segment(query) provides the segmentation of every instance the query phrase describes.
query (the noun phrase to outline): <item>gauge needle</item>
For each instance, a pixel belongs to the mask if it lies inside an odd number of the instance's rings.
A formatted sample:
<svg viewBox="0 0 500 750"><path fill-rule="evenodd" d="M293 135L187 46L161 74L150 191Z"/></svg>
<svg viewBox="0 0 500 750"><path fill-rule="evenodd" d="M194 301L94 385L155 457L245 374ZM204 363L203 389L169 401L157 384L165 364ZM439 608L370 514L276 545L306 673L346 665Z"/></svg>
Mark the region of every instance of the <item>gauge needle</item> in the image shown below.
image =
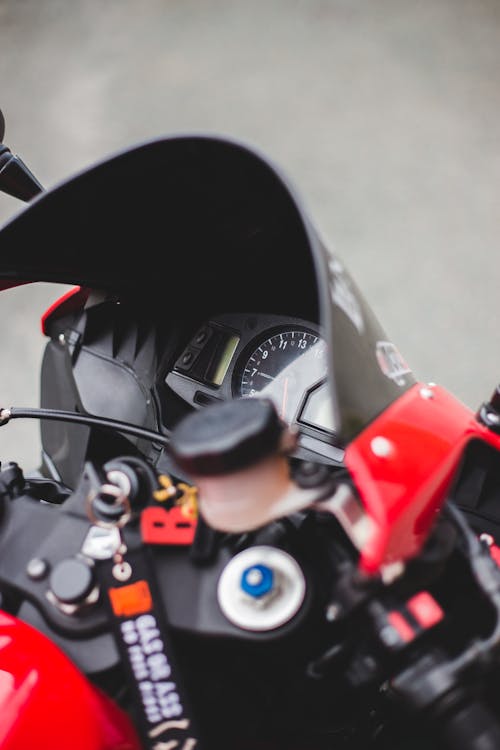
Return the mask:
<svg viewBox="0 0 500 750"><path fill-rule="evenodd" d="M285 412L287 403L288 389L288 377L286 377L284 381L283 392L282 403L281 412L281 416L284 420L285 416Z"/></svg>

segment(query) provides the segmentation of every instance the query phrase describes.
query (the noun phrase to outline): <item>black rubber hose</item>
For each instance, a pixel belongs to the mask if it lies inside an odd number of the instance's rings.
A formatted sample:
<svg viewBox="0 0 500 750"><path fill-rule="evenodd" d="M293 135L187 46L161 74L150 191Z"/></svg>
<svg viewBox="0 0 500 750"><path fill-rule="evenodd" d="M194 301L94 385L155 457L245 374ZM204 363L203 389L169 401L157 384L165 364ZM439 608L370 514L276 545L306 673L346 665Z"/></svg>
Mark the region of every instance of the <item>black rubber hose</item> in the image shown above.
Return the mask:
<svg viewBox="0 0 500 750"><path fill-rule="evenodd" d="M87 426L93 426L139 437L165 446L169 445L169 438L158 432L117 420L62 410L35 408L23 408L13 407L0 409L0 425L7 424L11 419L32 418L42 420L50 420L83 424Z"/></svg>

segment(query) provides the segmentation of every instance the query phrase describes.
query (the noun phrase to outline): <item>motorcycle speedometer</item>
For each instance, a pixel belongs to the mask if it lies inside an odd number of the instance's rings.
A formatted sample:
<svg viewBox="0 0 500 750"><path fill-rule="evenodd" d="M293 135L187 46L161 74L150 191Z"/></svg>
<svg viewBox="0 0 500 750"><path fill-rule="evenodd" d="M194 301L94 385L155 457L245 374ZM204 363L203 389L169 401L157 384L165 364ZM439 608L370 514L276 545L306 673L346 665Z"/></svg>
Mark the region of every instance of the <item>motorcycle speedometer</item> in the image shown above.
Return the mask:
<svg viewBox="0 0 500 750"><path fill-rule="evenodd" d="M289 423L296 421L300 409L310 390L326 378L327 364L325 342L317 333L304 327L292 327L274 331L263 340L253 342L248 349L244 351L235 372L235 395L242 396L267 395L273 400L281 417Z"/></svg>

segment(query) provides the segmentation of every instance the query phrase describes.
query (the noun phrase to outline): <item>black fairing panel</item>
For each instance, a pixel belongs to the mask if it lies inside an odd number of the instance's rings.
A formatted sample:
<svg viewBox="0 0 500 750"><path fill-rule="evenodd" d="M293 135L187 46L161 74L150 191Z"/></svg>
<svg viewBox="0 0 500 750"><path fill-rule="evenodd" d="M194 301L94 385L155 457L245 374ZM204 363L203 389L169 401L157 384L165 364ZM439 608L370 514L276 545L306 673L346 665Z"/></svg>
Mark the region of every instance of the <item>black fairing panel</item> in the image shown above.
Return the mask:
<svg viewBox="0 0 500 750"><path fill-rule="evenodd" d="M157 322L209 316L215 312L244 310L291 315L319 323L328 346L331 405L338 440L345 444L414 382L413 376L397 353L344 267L321 240L299 198L283 173L266 157L242 143L222 137L198 135L180 135L148 142L117 154L35 198L0 230L0 279L15 282L31 280L81 285L112 293L136 311L138 318ZM101 394L82 396L83 408L102 408ZM137 419L142 423L151 422L151 412L138 405ZM134 374L124 387L132 397Z"/></svg>
<svg viewBox="0 0 500 750"><path fill-rule="evenodd" d="M116 155L34 199L0 231L0 278L68 283L107 289L139 299L145 305L155 305L167 315L179 310L179 305L217 303L220 309L242 309L242 287L230 281L235 270L244 277L247 294L255 306L256 296L263 310L283 308L283 298L299 312L318 319L316 276L303 217L283 180L263 158L237 142L202 136L180 136L150 142Z"/></svg>
<svg viewBox="0 0 500 750"><path fill-rule="evenodd" d="M327 278L329 289L328 311L329 329L331 333L331 376L335 407L337 411L338 438L343 444L347 444L404 392L416 382L414 375L394 344L388 338L382 327L347 270L338 258L330 257L328 261L328 274Z"/></svg>
<svg viewBox="0 0 500 750"><path fill-rule="evenodd" d="M42 421L40 427L43 450L43 464L50 463L44 466L44 473L51 475L55 473L55 478L59 478L69 487L75 486L76 480L79 476L84 462L91 430L85 426L56 421ZM73 376L71 361L68 357L67 349L54 341L50 341L45 348L42 363L40 383L41 387L41 407L83 412L79 395L78 386Z"/></svg>
<svg viewBox="0 0 500 750"><path fill-rule="evenodd" d="M153 430L161 430L154 399L152 394L157 376L159 357L167 347L159 340L154 322L139 322L133 308L111 301L94 304L74 315L53 320L49 326L51 338L45 349L41 373L41 406L96 415L138 425ZM49 457L57 473L68 486L75 486L89 452L103 462L113 457L117 452L150 454L151 443L129 436L121 436L68 423L48 420L41 422L41 433L45 462Z"/></svg>

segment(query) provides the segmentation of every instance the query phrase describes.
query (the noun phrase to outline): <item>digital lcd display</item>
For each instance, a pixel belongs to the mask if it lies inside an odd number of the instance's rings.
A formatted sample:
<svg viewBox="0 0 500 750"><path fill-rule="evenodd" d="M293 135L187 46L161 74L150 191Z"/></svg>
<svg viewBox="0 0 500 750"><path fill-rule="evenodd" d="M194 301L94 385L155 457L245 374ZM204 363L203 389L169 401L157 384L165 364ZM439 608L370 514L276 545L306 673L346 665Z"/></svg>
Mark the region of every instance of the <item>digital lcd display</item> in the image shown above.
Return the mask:
<svg viewBox="0 0 500 750"><path fill-rule="evenodd" d="M207 374L207 378L209 382L216 386L220 386L223 382L232 359L241 338L234 334L229 334L222 337L217 347L217 355L211 365Z"/></svg>

